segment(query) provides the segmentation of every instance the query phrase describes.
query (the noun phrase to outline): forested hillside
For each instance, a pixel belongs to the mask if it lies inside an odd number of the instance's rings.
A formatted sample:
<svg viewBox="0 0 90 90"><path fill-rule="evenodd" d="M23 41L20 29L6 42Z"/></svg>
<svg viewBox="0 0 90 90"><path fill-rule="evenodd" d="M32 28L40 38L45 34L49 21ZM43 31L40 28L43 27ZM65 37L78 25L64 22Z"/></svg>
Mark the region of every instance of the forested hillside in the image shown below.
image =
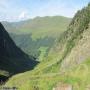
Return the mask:
<svg viewBox="0 0 90 90"><path fill-rule="evenodd" d="M71 20L72 19L61 16L55 16L51 17L47 16L48 17L37 17L33 19L28 20L19 22L11 22L13 23L7 22L2 22L6 29L10 34L12 38L15 42L17 45L18 46L29 55L31 55L37 58L39 55L40 57L41 52L42 54L44 50L47 53L45 54L47 54L49 50L53 45L55 42L56 38L58 38L60 34L64 32L69 24ZM42 48L43 50L39 49Z"/></svg>

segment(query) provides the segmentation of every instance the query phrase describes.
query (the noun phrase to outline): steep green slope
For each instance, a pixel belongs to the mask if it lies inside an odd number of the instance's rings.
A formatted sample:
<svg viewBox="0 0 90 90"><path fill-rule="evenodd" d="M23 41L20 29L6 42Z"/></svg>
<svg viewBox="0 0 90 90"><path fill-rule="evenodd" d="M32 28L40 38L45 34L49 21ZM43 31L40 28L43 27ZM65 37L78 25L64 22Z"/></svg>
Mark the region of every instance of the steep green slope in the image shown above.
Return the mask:
<svg viewBox="0 0 90 90"><path fill-rule="evenodd" d="M90 56L90 51L88 50L90 46L90 35L89 37L90 29L90 5L87 5L89 6L82 9L82 10L77 12L77 14L76 14L68 28L68 29L64 34L65 37L62 37L62 40L60 40L60 43L64 43L64 44L66 48L64 51L64 54L62 58L64 59L63 63L62 62L62 67L64 66L66 68L70 66L75 66L73 65L79 64L85 60ZM67 64L64 65L64 63L65 63ZM68 64L69 62L69 66Z"/></svg>
<svg viewBox="0 0 90 90"><path fill-rule="evenodd" d="M26 54L22 51L20 50L22 49L18 48L9 35L5 30L5 29L1 23L0 24L0 82L1 80L1 75L10 76L17 73L25 72L25 71L33 69L34 67L38 62L33 60L36 59L34 57L30 57L30 59L27 54Z"/></svg>
<svg viewBox="0 0 90 90"><path fill-rule="evenodd" d="M72 20L69 18L64 17L60 16L47 17L49 16L46 17L37 17L33 19L28 20L19 22L11 22L13 23L6 22L2 22L6 29L10 34L12 38L15 42L17 45L18 46L29 55L33 55L33 56L37 57L42 53L43 53L43 51L45 51L45 50L43 50L42 51L41 53L40 48L43 47L44 47L43 49L48 48L46 50L46 53L47 53L50 48L51 48L54 43L56 38L58 38L61 33L64 32L69 24L69 22Z"/></svg>
<svg viewBox="0 0 90 90"><path fill-rule="evenodd" d="M48 55L49 57L47 58L53 57L53 60L57 62L53 63L56 64L61 68L61 72L64 69L68 69L70 66L70 68L75 65L79 64L85 60L90 56L90 50L89 52L90 42L89 44L90 38L89 39L90 35L89 37L90 29L90 5L87 5L89 6L82 9L82 10L77 12L75 16L72 20L67 30L68 31L66 31L61 35L60 36L57 42ZM51 60L50 60L51 62L53 61Z"/></svg>
<svg viewBox="0 0 90 90"><path fill-rule="evenodd" d="M58 73L51 73L45 74L33 75L29 72L22 74L17 75L12 78L7 82L6 86L12 87L14 86L18 87L19 90L30 90L28 89L33 90L53 90L53 89L57 84L58 83L64 83L69 84L73 86L73 90L88 90L90 87L90 76L89 78L90 74L90 58L88 59L86 59L85 62L84 62L80 64L76 67L71 70L69 70L69 71L62 74Z"/></svg>

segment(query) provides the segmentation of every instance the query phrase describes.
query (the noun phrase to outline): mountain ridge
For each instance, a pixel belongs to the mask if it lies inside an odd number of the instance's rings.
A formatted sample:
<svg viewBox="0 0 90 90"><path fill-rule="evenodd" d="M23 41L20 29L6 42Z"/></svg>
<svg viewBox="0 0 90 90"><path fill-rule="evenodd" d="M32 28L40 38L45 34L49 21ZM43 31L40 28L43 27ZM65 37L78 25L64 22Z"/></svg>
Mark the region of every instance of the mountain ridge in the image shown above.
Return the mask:
<svg viewBox="0 0 90 90"><path fill-rule="evenodd" d="M55 42L56 38L58 38L60 34L64 32L69 24L71 20L72 19L61 16L54 16L50 17L52 16L48 17L48 16L46 17L37 17L33 19L23 21L14 23L12 22L8 23L10 22L2 22L5 28L8 32L18 47L20 47L23 51L29 55L31 55L37 58L39 57L42 52L40 51L40 47L44 47L42 48L45 50L42 51L48 51L45 53L49 53L48 52ZM46 49L44 49L44 48L48 48Z"/></svg>

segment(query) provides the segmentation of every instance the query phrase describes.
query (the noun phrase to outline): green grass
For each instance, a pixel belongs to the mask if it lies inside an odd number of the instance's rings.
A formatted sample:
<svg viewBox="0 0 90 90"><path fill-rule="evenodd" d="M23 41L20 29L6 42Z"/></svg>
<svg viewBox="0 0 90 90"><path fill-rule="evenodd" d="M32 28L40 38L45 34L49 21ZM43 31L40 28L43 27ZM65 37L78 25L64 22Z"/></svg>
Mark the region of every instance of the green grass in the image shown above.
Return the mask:
<svg viewBox="0 0 90 90"><path fill-rule="evenodd" d="M9 73L3 70L0 70L0 75L7 76L9 76Z"/></svg>
<svg viewBox="0 0 90 90"><path fill-rule="evenodd" d="M63 73L58 72L54 73L56 72L52 73L42 73L38 72L37 75L34 70L31 72L30 71L23 74L20 74L15 76L9 80L6 84L8 86L15 86L19 88L19 90L47 90L45 89L49 90L53 90L51 89L56 86L57 83L62 82L60 83L65 83L73 85L74 90L85 90L86 88L90 83L90 76L89 78L90 74L90 59L87 59L87 60L79 65L80 66L75 67L72 69L68 71Z"/></svg>

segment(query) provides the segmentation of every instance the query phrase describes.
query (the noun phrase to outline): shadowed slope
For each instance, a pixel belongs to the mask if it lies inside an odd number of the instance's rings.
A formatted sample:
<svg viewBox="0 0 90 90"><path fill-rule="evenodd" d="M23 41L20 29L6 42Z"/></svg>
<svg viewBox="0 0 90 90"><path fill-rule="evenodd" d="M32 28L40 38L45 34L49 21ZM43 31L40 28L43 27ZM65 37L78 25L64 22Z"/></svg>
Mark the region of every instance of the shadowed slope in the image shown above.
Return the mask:
<svg viewBox="0 0 90 90"><path fill-rule="evenodd" d="M29 58L28 55L26 55L23 51L22 52L20 48L18 48L10 37L9 35L5 30L2 24L0 22L0 70L6 71L10 73L8 74L11 75L22 72L33 69L38 62L34 60L36 58L32 57Z"/></svg>

